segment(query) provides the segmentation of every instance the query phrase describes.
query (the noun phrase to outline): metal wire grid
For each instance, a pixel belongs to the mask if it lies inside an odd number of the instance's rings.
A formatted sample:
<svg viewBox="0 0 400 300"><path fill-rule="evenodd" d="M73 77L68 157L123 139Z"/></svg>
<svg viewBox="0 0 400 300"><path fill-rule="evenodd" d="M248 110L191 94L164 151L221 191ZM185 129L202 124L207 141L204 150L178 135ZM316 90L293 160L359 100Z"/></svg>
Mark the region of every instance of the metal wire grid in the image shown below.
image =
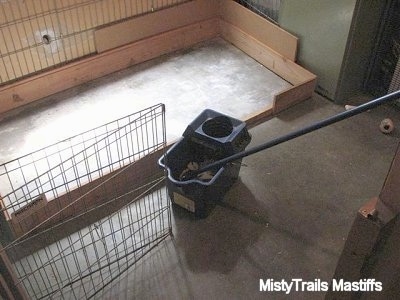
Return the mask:
<svg viewBox="0 0 400 300"><path fill-rule="evenodd" d="M14 234L19 232L19 236L4 248L14 265L19 282L33 299L53 298L73 298L78 299L94 297L139 259L171 233L170 211L165 189L161 187L164 181L163 176L149 179L144 182L131 182L133 172L146 173L141 162L153 153L165 147L165 113L163 105L157 105L101 126L3 165L0 177L3 183L7 182L12 191L3 197L3 212L11 218L10 223ZM63 196L67 195L68 202L57 206L57 211L32 227L24 227L23 223L33 215L39 218L39 210L12 223L16 212L27 207L40 195L59 203ZM93 194L95 199L100 193L103 197L102 201L91 205L87 201ZM77 223L81 224L79 230L67 229ZM62 216L68 209L72 209L72 213ZM47 166L48 171L40 171ZM40 249L30 253L35 247ZM53 211L48 207L47 213ZM36 244L44 242L45 246Z"/></svg>
<svg viewBox="0 0 400 300"><path fill-rule="evenodd" d="M11 214L38 197L44 194L48 201L59 197L65 193L76 189L95 179L106 175L127 165L164 146L165 141L163 135L164 128L158 119L164 113L160 104L108 123L65 140L0 165L0 183L3 196L3 202L7 208L7 212Z"/></svg>
<svg viewBox="0 0 400 300"><path fill-rule="evenodd" d="M32 299L90 299L100 294L105 287L114 282L132 266L170 234L170 228L168 224L168 204L164 189L160 189L155 192L140 199L133 199L131 203L117 212L28 256L18 260L14 263L20 282ZM41 234L50 234L55 230L52 229ZM16 244L10 250L18 249ZM159 185L160 181L149 187Z"/></svg>
<svg viewBox="0 0 400 300"><path fill-rule="evenodd" d="M27 0L23 1L15 0L0 1L0 85L4 84L34 73L95 53L96 49L94 41L94 31L97 27L127 19L136 16L170 7L189 0Z"/></svg>
<svg viewBox="0 0 400 300"><path fill-rule="evenodd" d="M281 0L237 0L237 2L238 2L246 7L247 7L260 15L277 24L278 24L279 12L279 11L281 4Z"/></svg>

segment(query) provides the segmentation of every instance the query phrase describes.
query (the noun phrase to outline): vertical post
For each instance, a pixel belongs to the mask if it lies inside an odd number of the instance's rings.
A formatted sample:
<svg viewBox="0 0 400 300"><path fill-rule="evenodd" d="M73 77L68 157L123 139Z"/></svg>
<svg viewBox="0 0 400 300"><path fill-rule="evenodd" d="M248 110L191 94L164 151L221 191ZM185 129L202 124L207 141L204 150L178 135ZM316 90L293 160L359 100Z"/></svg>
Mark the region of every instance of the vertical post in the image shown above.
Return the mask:
<svg viewBox="0 0 400 300"><path fill-rule="evenodd" d="M13 241L14 240L14 236L9 222L10 218L6 210L6 206L4 204L3 199L0 193L0 244L7 245Z"/></svg>
<svg viewBox="0 0 400 300"><path fill-rule="evenodd" d="M23 287L19 282L12 265L9 259L6 251L4 251L2 246L0 243L0 271L1 275L0 282L0 292L4 293L3 296L6 296L11 299L19 299L28 300L29 298L26 292Z"/></svg>
<svg viewBox="0 0 400 300"><path fill-rule="evenodd" d="M3 245L9 245L13 241L14 237L11 229L9 223L9 217L7 213L6 208L0 194L0 296L6 299L29 299L27 294L23 287L19 283L18 285L18 280L6 251L3 250Z"/></svg>

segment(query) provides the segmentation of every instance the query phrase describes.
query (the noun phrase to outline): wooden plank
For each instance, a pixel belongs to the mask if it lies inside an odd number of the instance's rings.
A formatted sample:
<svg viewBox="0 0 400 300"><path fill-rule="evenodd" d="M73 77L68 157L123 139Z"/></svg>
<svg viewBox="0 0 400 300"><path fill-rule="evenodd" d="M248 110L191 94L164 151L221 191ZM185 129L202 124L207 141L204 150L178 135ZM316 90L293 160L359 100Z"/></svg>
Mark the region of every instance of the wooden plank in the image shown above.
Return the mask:
<svg viewBox="0 0 400 300"><path fill-rule="evenodd" d="M275 115L282 111L294 105L311 97L315 89L316 83L316 77L312 78L314 79L310 79L302 83L298 84L279 93L274 97L273 112Z"/></svg>
<svg viewBox="0 0 400 300"><path fill-rule="evenodd" d="M315 77L315 75L303 68L297 64L281 55L265 44L261 42L239 28L221 20L221 31L222 37L240 49L276 74L294 85L300 84L307 80Z"/></svg>
<svg viewBox="0 0 400 300"><path fill-rule="evenodd" d="M368 217L372 213L374 212L378 198L373 198L362 207L358 212L348 236L343 250L338 262L333 278L340 280L343 279L346 281L359 281L362 277L361 270L366 260L371 253L378 239L382 226L378 220ZM337 292L329 291L325 299L351 299L354 295L353 293L345 292Z"/></svg>
<svg viewBox="0 0 400 300"><path fill-rule="evenodd" d="M154 13L149 14L120 23L102 28L95 31L95 41L97 52L99 53L146 38L152 36L178 28L209 19L218 15L218 2L209 0L196 0L177 6Z"/></svg>
<svg viewBox="0 0 400 300"><path fill-rule="evenodd" d="M251 128L259 124L260 124L273 116L273 105L269 105L264 108L265 109L258 110L258 111L248 115L244 119L248 128Z"/></svg>
<svg viewBox="0 0 400 300"><path fill-rule="evenodd" d="M239 28L256 39L261 43L267 45L272 49L287 59L294 61L296 60L298 38L289 33L278 26L270 22L231 0L220 0L220 11L222 20L226 21Z"/></svg>
<svg viewBox="0 0 400 300"><path fill-rule="evenodd" d="M231 24L221 21L221 27L222 37L233 44L276 74L280 76L285 80L294 85L278 94L274 98L273 114L276 114L289 107L312 96L316 83L316 76L307 70L298 65L292 61L288 60L270 48L235 26Z"/></svg>
<svg viewBox="0 0 400 300"><path fill-rule="evenodd" d="M157 57L161 55L189 47L199 42L213 38L217 36L219 31L219 18L214 18L177 29L143 40L91 57L81 61L69 64L59 68L0 88L0 113L2 113L50 95L105 75Z"/></svg>

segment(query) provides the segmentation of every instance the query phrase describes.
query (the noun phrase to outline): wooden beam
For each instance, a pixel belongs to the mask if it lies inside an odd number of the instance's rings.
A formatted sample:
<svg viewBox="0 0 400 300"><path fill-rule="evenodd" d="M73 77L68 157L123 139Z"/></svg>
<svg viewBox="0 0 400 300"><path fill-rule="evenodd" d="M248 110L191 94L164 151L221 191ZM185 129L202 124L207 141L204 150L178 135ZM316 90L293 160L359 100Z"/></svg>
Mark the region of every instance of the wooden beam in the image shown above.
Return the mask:
<svg viewBox="0 0 400 300"><path fill-rule="evenodd" d="M221 19L239 28L261 43L270 47L270 48L289 60L295 61L297 52L298 38L289 33L273 23L268 21L264 18L254 13L253 12L232 0L220 0L220 9Z"/></svg>
<svg viewBox="0 0 400 300"><path fill-rule="evenodd" d="M103 53L59 68L18 82L4 87L0 88L0 114L58 92L134 65L160 56L169 53L192 46L197 43L216 37L219 33L219 18L215 18L196 23L155 36L112 50Z"/></svg>
<svg viewBox="0 0 400 300"><path fill-rule="evenodd" d="M165 32L218 16L218 1L210 0L196 0L155 13L148 14L143 16L128 20L124 22L101 28L95 31L95 38L96 50L99 53L131 43L146 38Z"/></svg>

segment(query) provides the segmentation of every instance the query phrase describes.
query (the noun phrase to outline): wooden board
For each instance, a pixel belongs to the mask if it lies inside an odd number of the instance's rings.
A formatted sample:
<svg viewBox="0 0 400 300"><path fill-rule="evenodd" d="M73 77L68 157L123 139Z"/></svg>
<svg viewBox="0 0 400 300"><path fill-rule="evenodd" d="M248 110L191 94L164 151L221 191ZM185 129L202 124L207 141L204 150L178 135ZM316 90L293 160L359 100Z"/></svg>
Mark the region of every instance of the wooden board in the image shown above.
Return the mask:
<svg viewBox="0 0 400 300"><path fill-rule="evenodd" d="M246 116L243 121L245 121L248 128L251 128L265 121L273 116L273 105L269 105L264 108Z"/></svg>
<svg viewBox="0 0 400 300"><path fill-rule="evenodd" d="M268 46L273 50L277 52L284 57L295 62L297 51L298 38L289 33L278 26L270 22L247 9L241 5L231 0L220 0L220 12L222 20L226 21L242 30L253 37L261 43Z"/></svg>
<svg viewBox="0 0 400 300"><path fill-rule="evenodd" d="M273 72L292 84L295 85L302 83L307 80L316 77L313 74L274 50L272 48L256 39L250 34L238 27L226 22L221 21L221 33L223 38L237 47L266 67Z"/></svg>
<svg viewBox="0 0 400 300"><path fill-rule="evenodd" d="M338 280L343 279L346 281L359 281L362 277L361 271L366 260L371 253L378 239L380 231L383 228L379 222L368 217L368 213L373 211L378 198L373 198L362 207L357 214L348 236L342 253L339 259L333 278ZM336 299L353 299L354 294L350 292L334 292L330 290L327 294L325 299L333 300Z"/></svg>
<svg viewBox="0 0 400 300"><path fill-rule="evenodd" d="M220 25L222 37L240 49L279 76L293 85L293 86L275 95L274 100L273 113L276 114L289 107L312 96L316 83L316 76L293 61L287 59L247 33L235 26L222 20Z"/></svg>
<svg viewBox="0 0 400 300"><path fill-rule="evenodd" d="M177 29L143 40L128 45L91 57L79 62L69 64L65 66L18 82L4 87L0 88L0 114L47 96L111 73L174 51L187 48L199 42L213 38L218 35L219 21L218 17L201 22L196 23Z"/></svg>
<svg viewBox="0 0 400 300"><path fill-rule="evenodd" d="M120 23L95 30L95 38L96 50L99 53L146 38L152 36L181 27L212 18L218 16L218 2L207 0L196 0L180 5L178 9L175 7L163 10L156 14L149 14Z"/></svg>
<svg viewBox="0 0 400 300"><path fill-rule="evenodd" d="M311 97L316 85L316 75L315 77L307 80L283 91L275 95L274 99L273 110L273 114L277 114L282 111L298 103Z"/></svg>

